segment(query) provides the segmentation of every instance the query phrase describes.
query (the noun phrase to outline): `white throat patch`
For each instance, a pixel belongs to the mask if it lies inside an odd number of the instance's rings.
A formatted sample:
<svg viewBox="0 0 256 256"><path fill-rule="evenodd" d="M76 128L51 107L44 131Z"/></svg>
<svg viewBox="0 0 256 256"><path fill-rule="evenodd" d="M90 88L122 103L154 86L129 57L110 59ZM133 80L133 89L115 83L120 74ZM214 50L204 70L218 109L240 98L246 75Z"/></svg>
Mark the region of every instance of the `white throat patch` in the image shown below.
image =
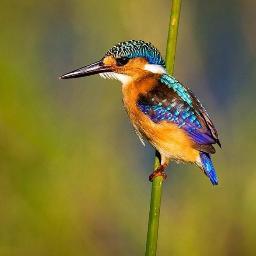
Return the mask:
<svg viewBox="0 0 256 256"><path fill-rule="evenodd" d="M132 81L132 77L129 76L124 74L121 74L113 72L108 72L104 73L100 73L99 75L103 78L106 79L113 79L121 81L122 84L124 85L130 83Z"/></svg>
<svg viewBox="0 0 256 256"><path fill-rule="evenodd" d="M166 69L163 66L155 64L145 64L144 69L145 70L149 71L153 73L159 74L163 74L167 73Z"/></svg>

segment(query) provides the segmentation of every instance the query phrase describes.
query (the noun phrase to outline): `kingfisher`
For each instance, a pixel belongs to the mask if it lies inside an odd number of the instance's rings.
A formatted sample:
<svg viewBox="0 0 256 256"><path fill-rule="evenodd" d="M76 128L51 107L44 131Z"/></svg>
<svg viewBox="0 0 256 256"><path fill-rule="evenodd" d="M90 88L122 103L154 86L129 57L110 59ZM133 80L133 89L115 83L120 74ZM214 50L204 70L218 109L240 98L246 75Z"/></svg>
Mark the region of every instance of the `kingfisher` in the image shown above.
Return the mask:
<svg viewBox="0 0 256 256"><path fill-rule="evenodd" d="M165 171L170 161L196 164L204 173L209 179L213 185L218 185L218 178L211 159L211 154L215 154L215 149L213 145L217 143L221 147L217 131L206 110L190 89L182 84L171 75L167 73L165 62L160 53L151 43L140 40L128 40L130 41L120 42L107 51L103 57L98 61L94 63L69 72L61 76L60 79L65 79L76 78L98 74L104 78L119 80L122 84L123 104L133 126L135 131L143 144L145 139L156 149L160 157L160 165L149 177L150 182L158 176L166 177Z"/></svg>

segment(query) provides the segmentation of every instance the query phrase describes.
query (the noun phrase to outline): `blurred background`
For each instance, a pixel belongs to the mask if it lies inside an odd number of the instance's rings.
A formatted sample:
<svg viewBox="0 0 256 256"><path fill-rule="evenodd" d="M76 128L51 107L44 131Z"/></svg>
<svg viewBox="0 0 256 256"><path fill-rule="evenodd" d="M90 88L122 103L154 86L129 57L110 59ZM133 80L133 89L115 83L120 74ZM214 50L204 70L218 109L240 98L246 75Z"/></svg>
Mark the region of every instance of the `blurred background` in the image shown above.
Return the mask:
<svg viewBox="0 0 256 256"><path fill-rule="evenodd" d="M144 255L151 184L147 181L152 169L154 152L148 144L144 149L133 131L121 103L121 85L116 81L109 81L94 77L84 79L61 81L57 77L66 72L97 60L116 42L131 39L141 39L152 42L164 55L170 11L170 1L135 0L123 1L112 0L106 1L59 0L47 1L12 1L2 0L0 6L1 37L0 42L0 200L0 256L33 255L68 255ZM256 170L255 166L256 142L255 130L256 118L255 98L256 66L256 20L255 16L256 2L252 0L208 1L201 0L189 1L183 0L175 70L175 76L194 91L208 110L218 129L223 147L213 157L221 184L213 188L207 178L194 166L172 164L168 171L168 178L165 182L161 213L158 250L158 255L256 255Z"/></svg>

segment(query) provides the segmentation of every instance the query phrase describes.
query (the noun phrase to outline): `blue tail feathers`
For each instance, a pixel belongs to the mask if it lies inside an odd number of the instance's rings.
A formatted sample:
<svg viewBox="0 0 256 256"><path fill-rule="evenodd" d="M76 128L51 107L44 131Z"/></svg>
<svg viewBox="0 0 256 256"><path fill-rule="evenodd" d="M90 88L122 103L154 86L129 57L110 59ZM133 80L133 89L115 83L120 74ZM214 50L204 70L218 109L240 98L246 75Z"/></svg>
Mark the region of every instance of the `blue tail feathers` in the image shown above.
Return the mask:
<svg viewBox="0 0 256 256"><path fill-rule="evenodd" d="M217 174L214 168L210 155L208 153L200 152L200 155L202 167L205 173L208 177L213 185L218 185L218 179Z"/></svg>

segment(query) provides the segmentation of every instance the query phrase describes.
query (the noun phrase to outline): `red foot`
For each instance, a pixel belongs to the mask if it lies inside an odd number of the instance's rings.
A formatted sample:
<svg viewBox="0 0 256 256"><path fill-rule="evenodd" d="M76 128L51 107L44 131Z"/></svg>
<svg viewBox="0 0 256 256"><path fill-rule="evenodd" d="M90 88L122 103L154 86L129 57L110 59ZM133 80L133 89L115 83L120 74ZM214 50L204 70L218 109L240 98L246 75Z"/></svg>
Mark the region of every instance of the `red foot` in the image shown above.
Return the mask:
<svg viewBox="0 0 256 256"><path fill-rule="evenodd" d="M149 181L150 181L152 182L154 178L158 176L162 176L164 180L168 177L167 176L165 172L164 171L166 167L166 165L160 165L149 177Z"/></svg>
<svg viewBox="0 0 256 256"><path fill-rule="evenodd" d="M162 176L164 180L168 177L167 176L165 172L161 172L155 171L149 176L149 181L152 182L153 182L153 179L158 176Z"/></svg>

